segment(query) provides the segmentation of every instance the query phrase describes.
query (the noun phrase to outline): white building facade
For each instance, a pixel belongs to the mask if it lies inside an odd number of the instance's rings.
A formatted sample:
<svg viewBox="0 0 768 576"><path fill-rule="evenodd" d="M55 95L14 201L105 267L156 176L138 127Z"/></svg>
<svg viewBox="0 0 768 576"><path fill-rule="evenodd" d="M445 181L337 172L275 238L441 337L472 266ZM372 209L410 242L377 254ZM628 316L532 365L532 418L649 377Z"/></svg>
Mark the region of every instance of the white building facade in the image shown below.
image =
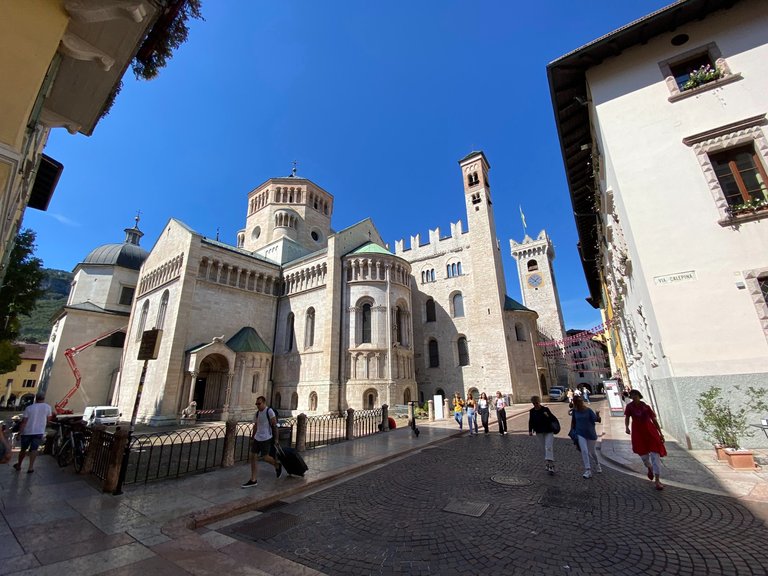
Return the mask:
<svg viewBox="0 0 768 576"><path fill-rule="evenodd" d="M766 171L768 164L768 79L766 75L768 14L764 1L750 0L731 2L688 0L667 7L554 61L548 69L556 120L580 239L580 250L594 306L613 308L612 321L620 333L631 386L641 389L655 406L666 429L691 448L709 445L696 426L696 397L712 385L732 393L734 385L768 387L768 195ZM765 439L755 436L750 443L765 446Z"/></svg>

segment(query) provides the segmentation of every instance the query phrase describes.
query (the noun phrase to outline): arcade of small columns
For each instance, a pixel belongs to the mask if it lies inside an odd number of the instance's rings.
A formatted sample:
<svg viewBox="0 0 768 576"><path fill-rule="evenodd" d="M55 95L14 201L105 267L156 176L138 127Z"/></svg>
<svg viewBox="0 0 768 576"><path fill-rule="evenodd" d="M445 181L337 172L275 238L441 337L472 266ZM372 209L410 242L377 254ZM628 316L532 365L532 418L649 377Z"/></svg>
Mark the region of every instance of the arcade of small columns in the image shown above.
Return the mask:
<svg viewBox="0 0 768 576"><path fill-rule="evenodd" d="M215 259L203 257L200 262L198 278L211 282L238 288L243 290L277 296L280 289L280 276L252 270L245 269L239 266L228 264Z"/></svg>

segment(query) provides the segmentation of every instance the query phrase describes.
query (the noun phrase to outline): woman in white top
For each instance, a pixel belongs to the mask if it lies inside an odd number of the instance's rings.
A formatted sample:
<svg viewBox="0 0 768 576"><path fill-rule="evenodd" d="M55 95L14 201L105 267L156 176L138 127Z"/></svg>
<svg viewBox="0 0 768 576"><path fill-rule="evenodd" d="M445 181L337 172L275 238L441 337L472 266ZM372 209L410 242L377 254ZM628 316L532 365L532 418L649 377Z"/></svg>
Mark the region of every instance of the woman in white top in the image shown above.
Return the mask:
<svg viewBox="0 0 768 576"><path fill-rule="evenodd" d="M495 406L497 414L498 423L499 427L499 433L502 435L506 435L507 433L506 410L505 412L506 404L505 400L502 396L500 391L497 391L495 401Z"/></svg>
<svg viewBox="0 0 768 576"><path fill-rule="evenodd" d="M477 409L481 417L481 422L484 429L485 434L489 434L489 419L490 403L485 392L482 392L477 402L478 406Z"/></svg>

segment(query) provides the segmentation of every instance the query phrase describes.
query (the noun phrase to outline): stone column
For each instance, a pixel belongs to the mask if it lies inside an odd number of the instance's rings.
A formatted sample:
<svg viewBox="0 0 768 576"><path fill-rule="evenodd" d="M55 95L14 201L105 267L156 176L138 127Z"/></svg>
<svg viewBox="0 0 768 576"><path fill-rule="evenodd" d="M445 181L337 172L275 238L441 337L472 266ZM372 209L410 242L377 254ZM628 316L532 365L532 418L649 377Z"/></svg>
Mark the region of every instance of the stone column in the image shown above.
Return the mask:
<svg viewBox="0 0 768 576"><path fill-rule="evenodd" d="M296 434L296 450L300 452L304 451L306 448L306 437L308 422L308 417L303 413L298 415L296 422L297 429Z"/></svg>
<svg viewBox="0 0 768 576"><path fill-rule="evenodd" d="M382 431L386 432L389 431L388 412L388 406L389 405L385 404L382 407Z"/></svg>
<svg viewBox="0 0 768 576"><path fill-rule="evenodd" d="M444 407L444 415L445 419L449 419L452 417L450 407L449 400L446 396L443 401Z"/></svg>
<svg viewBox="0 0 768 576"><path fill-rule="evenodd" d="M431 399L427 401L428 407L428 419L431 423L435 420L434 401L435 400Z"/></svg>
<svg viewBox="0 0 768 576"><path fill-rule="evenodd" d="M354 409L348 408L346 412L346 440L354 440Z"/></svg>
<svg viewBox="0 0 768 576"><path fill-rule="evenodd" d="M234 456L237 432L237 422L233 420L227 420L225 423L225 433L221 467L225 468L234 466Z"/></svg>

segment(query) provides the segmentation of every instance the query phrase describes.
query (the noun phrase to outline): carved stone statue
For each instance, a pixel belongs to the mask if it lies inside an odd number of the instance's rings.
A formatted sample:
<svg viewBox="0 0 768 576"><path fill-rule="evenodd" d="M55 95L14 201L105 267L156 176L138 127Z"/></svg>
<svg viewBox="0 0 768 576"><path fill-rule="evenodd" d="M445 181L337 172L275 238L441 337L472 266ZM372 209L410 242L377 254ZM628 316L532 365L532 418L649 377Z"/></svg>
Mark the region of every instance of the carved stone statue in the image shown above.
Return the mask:
<svg viewBox="0 0 768 576"><path fill-rule="evenodd" d="M189 405L182 411L182 418L188 419L192 419L196 418L196 401L191 401Z"/></svg>

